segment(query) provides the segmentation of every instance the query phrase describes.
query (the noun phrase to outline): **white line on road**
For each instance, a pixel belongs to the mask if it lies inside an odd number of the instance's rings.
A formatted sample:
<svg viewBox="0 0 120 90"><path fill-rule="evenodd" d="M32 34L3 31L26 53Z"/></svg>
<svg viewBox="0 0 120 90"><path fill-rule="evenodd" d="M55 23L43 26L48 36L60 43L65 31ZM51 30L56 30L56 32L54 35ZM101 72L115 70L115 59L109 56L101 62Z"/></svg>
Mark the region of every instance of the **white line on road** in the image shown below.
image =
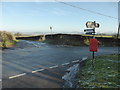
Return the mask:
<svg viewBox="0 0 120 90"><path fill-rule="evenodd" d="M24 74L21 74L9 77L9 79L12 79L18 77L25 75L26 75L26 73L22 73Z"/></svg>
<svg viewBox="0 0 120 90"><path fill-rule="evenodd" d="M76 61L72 61L73 63L78 62L80 61L78 60L74 60Z"/></svg>
<svg viewBox="0 0 120 90"><path fill-rule="evenodd" d="M58 65L50 67L48 67L52 69L53 68L59 67L58 66Z"/></svg>
<svg viewBox="0 0 120 90"><path fill-rule="evenodd" d="M46 69L41 69L37 70L31 72L33 73L45 70Z"/></svg>
<svg viewBox="0 0 120 90"><path fill-rule="evenodd" d="M83 57L82 60L86 60L87 58L88 57Z"/></svg>
<svg viewBox="0 0 120 90"><path fill-rule="evenodd" d="M63 66L66 65L71 64L69 63L66 63L62 64Z"/></svg>
<svg viewBox="0 0 120 90"><path fill-rule="evenodd" d="M3 79L0 79L0 83L2 80Z"/></svg>

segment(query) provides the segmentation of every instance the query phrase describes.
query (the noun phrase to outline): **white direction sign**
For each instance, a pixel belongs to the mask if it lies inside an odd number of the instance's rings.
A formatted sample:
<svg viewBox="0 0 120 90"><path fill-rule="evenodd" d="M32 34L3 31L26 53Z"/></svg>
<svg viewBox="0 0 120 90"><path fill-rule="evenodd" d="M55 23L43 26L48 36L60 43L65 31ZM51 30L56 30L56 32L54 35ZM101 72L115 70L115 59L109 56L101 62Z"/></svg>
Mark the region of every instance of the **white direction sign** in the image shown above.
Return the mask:
<svg viewBox="0 0 120 90"><path fill-rule="evenodd" d="M84 32L94 32L94 29L85 29Z"/></svg>
<svg viewBox="0 0 120 90"><path fill-rule="evenodd" d="M89 35L95 34L95 33L94 29L86 29L83 31L87 33L85 34L91 34Z"/></svg>
<svg viewBox="0 0 120 90"><path fill-rule="evenodd" d="M100 25L99 24L94 22L89 21L87 22L86 23L86 27L89 28L99 28Z"/></svg>

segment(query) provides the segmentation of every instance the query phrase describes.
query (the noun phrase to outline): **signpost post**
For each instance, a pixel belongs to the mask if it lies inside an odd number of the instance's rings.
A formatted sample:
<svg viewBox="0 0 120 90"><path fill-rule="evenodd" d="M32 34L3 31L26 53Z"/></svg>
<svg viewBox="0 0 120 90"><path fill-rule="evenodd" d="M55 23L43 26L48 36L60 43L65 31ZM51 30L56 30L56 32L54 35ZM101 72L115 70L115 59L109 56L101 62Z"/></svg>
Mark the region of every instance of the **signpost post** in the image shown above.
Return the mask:
<svg viewBox="0 0 120 90"><path fill-rule="evenodd" d="M93 64L94 58L94 52L97 52L98 50L98 42L96 38L95 40L94 34L95 36L95 28L99 28L100 25L94 21L94 22L89 21L87 22L86 23L86 27L88 28L92 28L90 29L86 29L83 31L87 33L85 34L89 34L94 36L88 41L90 41L90 47L89 48L92 53L93 51L92 57L93 57L92 61L92 65L94 68L94 62Z"/></svg>
<svg viewBox="0 0 120 90"><path fill-rule="evenodd" d="M50 25L51 35L51 39L52 37L52 27Z"/></svg>

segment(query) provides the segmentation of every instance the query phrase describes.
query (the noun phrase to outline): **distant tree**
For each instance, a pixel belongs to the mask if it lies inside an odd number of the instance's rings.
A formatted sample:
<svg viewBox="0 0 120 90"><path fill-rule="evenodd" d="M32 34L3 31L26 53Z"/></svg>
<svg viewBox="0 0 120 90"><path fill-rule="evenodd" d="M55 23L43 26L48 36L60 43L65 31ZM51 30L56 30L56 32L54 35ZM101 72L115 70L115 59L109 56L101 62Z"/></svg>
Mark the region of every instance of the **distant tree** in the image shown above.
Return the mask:
<svg viewBox="0 0 120 90"><path fill-rule="evenodd" d="M15 36L19 36L23 35L19 32L18 32L14 34Z"/></svg>

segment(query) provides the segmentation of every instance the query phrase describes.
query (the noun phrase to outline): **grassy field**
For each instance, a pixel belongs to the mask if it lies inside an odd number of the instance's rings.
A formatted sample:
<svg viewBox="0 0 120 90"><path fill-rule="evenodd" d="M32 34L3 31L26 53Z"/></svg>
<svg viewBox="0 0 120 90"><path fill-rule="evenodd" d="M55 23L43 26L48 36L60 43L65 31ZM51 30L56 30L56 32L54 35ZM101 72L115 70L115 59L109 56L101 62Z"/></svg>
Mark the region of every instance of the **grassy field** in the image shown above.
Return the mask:
<svg viewBox="0 0 120 90"><path fill-rule="evenodd" d="M110 35L93 35L96 37L108 37L112 38L114 36ZM82 34L82 36L94 36L92 35Z"/></svg>
<svg viewBox="0 0 120 90"><path fill-rule="evenodd" d="M111 35L94 35L95 37L99 37L108 38L117 38L115 36ZM93 35L81 34L83 36L94 36ZM120 39L120 35L118 38Z"/></svg>
<svg viewBox="0 0 120 90"><path fill-rule="evenodd" d="M120 66L119 67L120 62L118 62L118 55L114 55L116 54L112 55L107 55L101 56L97 56L94 61L94 66L95 66L93 69L92 62L93 61L89 60L87 61L85 66L83 67L82 68L78 75L77 81L78 85L78 87L87 88L117 88L119 87L120 89L120 82L119 84L120 78L119 76L118 78L119 72L118 74L118 69Z"/></svg>

